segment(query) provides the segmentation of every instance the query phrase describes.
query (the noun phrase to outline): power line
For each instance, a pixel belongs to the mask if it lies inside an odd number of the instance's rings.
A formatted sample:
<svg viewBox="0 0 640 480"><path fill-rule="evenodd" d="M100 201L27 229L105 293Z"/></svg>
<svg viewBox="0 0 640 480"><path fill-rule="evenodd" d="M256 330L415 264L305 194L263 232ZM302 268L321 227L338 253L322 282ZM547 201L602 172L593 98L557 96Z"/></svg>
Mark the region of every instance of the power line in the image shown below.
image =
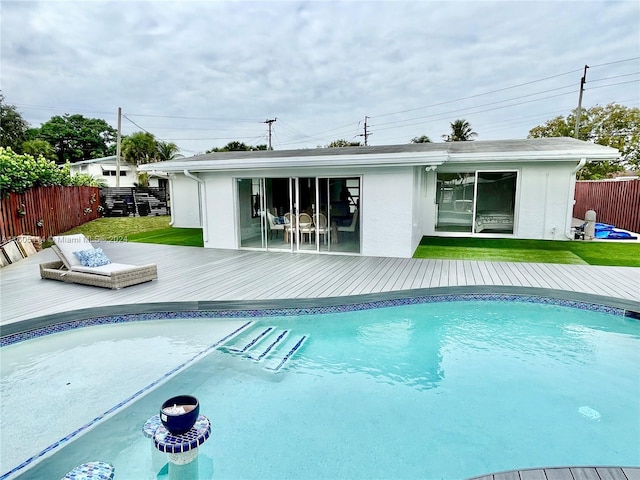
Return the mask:
<svg viewBox="0 0 640 480"><path fill-rule="evenodd" d="M125 114L123 114L122 117L124 118L134 125L139 128L143 131L152 135L155 137L155 135L144 128L132 120Z"/></svg>
<svg viewBox="0 0 640 480"><path fill-rule="evenodd" d="M447 104L454 103L459 101L466 100L504 91L548 80L554 78L581 71L581 68L563 73L515 85L491 91L460 98L452 100L429 105L401 111L377 115L375 117L380 117L393 115L401 113L405 113L422 109L430 108Z"/></svg>
<svg viewBox="0 0 640 480"><path fill-rule="evenodd" d="M632 83L640 83L640 79L638 80L633 80L625 82L620 82L612 84L602 85L588 88L585 90L590 90L609 87Z"/></svg>
<svg viewBox="0 0 640 480"><path fill-rule="evenodd" d="M636 60L640 60L640 57L632 57L634 58L625 59L606 63L594 65L591 65L590 68L595 68L621 63L623 63Z"/></svg>
<svg viewBox="0 0 640 480"><path fill-rule="evenodd" d="M640 72L635 72L633 73L623 74L610 77L605 77L598 79L592 80L591 79L589 83L599 82L601 81L608 80L625 77L636 75L640 75Z"/></svg>
<svg viewBox="0 0 640 480"><path fill-rule="evenodd" d="M203 117L178 116L168 115L145 114L128 113L127 115L132 116L140 117L161 118L182 119L210 121L234 122L245 123L262 123L253 119L229 119L225 118Z"/></svg>
<svg viewBox="0 0 640 480"><path fill-rule="evenodd" d="M567 85L565 86L556 88L548 90L520 96L518 97L513 97L502 100L497 101L470 107L468 108L479 108L493 105L523 98L525 98L543 94L551 92L570 88L573 89L575 85ZM447 112L437 113L421 117L415 117L410 119L400 120L378 124L376 126L387 125L425 118L447 114L456 113L457 110ZM535 101L544 100L551 97L545 97L539 99L533 100Z"/></svg>

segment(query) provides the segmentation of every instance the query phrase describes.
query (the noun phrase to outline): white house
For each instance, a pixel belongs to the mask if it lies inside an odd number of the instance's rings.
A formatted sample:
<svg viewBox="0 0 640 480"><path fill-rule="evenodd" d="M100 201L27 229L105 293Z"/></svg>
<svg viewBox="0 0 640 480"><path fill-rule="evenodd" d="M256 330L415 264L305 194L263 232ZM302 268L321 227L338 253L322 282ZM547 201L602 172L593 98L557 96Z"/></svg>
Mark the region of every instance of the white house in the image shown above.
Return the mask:
<svg viewBox="0 0 640 480"><path fill-rule="evenodd" d="M115 155L106 157L72 163L70 165L71 174L79 173L92 175L94 178L103 180L107 183L108 187L116 187L117 164ZM121 161L119 170L120 180L120 187L134 187L134 183L138 182L134 167L126 162ZM166 175L158 173L149 177L149 187L163 187L162 182L166 183Z"/></svg>
<svg viewBox="0 0 640 480"><path fill-rule="evenodd" d="M620 153L615 149L569 138L544 138L538 139L413 144L369 147L326 148L286 151L262 151L213 153L142 166L139 170L168 172L170 180L172 225L176 227L203 227L204 247L213 248L362 254L369 256L411 257L423 236L461 236L539 239L568 239L570 234L576 172L587 162L616 159ZM299 227L287 222L292 215L300 221ZM309 220L303 212L308 212L314 223L305 225Z"/></svg>

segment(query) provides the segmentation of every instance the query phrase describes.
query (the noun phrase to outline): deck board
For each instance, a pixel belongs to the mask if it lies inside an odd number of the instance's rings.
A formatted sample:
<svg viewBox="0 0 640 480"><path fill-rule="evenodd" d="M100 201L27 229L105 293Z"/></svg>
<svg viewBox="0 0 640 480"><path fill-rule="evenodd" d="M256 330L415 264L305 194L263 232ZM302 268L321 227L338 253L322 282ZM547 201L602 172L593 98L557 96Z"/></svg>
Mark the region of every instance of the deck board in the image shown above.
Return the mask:
<svg viewBox="0 0 640 480"><path fill-rule="evenodd" d="M545 469L544 472L547 480L573 480L573 477L569 468L551 468L549 469Z"/></svg>
<svg viewBox="0 0 640 480"><path fill-rule="evenodd" d="M493 285L497 287L504 286L544 288L597 295L630 301L639 308L640 272L639 268L473 261L461 260L381 258L358 256L306 254L302 253L223 250L144 244L99 242L111 260L134 264L157 263L159 280L118 290L112 290L40 279L37 264L57 259L54 252L48 249L0 269L0 325L50 314L91 307L140 303L228 300L233 301L338 297L413 289Z"/></svg>
<svg viewBox="0 0 640 480"><path fill-rule="evenodd" d="M628 480L640 480L640 468L636 468L622 467L622 470L627 479Z"/></svg>
<svg viewBox="0 0 640 480"><path fill-rule="evenodd" d="M552 467L546 468L519 470L515 470L484 475L472 478L467 480L636 480L640 473L640 468L632 467Z"/></svg>

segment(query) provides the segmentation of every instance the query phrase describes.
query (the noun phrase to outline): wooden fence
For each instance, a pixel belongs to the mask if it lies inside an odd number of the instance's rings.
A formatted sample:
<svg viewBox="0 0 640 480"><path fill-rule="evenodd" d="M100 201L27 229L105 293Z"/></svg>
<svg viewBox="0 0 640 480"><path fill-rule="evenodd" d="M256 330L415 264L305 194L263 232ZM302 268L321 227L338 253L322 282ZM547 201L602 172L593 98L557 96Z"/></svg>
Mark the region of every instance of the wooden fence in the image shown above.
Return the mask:
<svg viewBox="0 0 640 480"><path fill-rule="evenodd" d="M38 236L46 239L69 230L79 225L98 218L98 207L100 203L99 189L95 187L68 187L56 186L35 188L23 193L12 193L7 197L0 199L0 239L3 243L19 235L29 235Z"/></svg>
<svg viewBox="0 0 640 480"><path fill-rule="evenodd" d="M587 210L594 210L596 214L596 222L610 224L622 229L628 230L636 233L640 232L640 179L622 181L576 181L575 202L573 210L573 216L584 220L584 215Z"/></svg>

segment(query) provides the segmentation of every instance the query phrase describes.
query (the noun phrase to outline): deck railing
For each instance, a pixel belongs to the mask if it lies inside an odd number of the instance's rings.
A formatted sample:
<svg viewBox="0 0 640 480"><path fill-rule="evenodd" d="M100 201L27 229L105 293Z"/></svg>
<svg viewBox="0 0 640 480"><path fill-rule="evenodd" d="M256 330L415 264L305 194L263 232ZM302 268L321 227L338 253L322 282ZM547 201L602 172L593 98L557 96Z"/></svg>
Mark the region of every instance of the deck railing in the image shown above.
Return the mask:
<svg viewBox="0 0 640 480"><path fill-rule="evenodd" d="M621 181L576 181L575 202L572 215L583 220L586 210L594 210L596 214L596 222L610 224L619 228L635 232L640 232L640 179Z"/></svg>
<svg viewBox="0 0 640 480"><path fill-rule="evenodd" d="M34 188L24 193L11 193L6 197L0 199L0 240L4 242L19 235L30 235L48 238L95 219L99 216L98 208L100 204L99 188L93 187L73 187L53 186Z"/></svg>

